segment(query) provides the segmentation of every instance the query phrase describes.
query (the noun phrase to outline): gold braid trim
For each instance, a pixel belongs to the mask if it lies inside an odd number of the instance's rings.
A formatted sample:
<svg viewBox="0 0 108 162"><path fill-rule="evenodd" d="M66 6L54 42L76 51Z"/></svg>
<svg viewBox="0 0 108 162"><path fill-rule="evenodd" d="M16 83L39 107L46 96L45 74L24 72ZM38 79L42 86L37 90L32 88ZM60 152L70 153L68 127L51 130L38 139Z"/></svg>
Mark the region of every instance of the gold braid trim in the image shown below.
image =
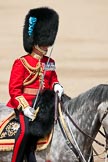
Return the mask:
<svg viewBox="0 0 108 162"><path fill-rule="evenodd" d="M24 109L29 106L29 104L26 99L22 96L18 96L17 98L16 96L16 100L20 103L19 104L17 108L18 109L22 108L23 109Z"/></svg>
<svg viewBox="0 0 108 162"><path fill-rule="evenodd" d="M28 77L24 80L23 84L24 86L28 85L32 83L36 80L37 76L39 76L41 80L42 76L43 70L41 66L40 61L37 63L36 67L33 67L30 65L29 64L26 60L26 59L22 57L23 58L20 58L21 61L24 66L28 71L30 73ZM34 75L32 79L29 78L33 75Z"/></svg>

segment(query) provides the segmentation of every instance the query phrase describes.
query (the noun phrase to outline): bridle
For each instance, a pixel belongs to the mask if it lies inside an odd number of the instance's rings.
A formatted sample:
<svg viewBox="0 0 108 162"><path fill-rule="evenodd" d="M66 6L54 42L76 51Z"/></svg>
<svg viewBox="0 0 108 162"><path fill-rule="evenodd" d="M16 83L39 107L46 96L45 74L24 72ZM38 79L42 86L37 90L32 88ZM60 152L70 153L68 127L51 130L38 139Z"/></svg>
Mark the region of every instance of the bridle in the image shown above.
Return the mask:
<svg viewBox="0 0 108 162"><path fill-rule="evenodd" d="M108 106L106 110L104 113L102 118L101 119L101 124L102 122L107 115L108 113Z"/></svg>
<svg viewBox="0 0 108 162"><path fill-rule="evenodd" d="M57 107L58 105L59 112L58 117L59 115L58 120L59 124L64 137L68 146L69 146L70 150L72 150L75 154L79 161L80 162L85 161L85 159L83 159L83 155L81 155L81 151L79 155L79 150L77 149L76 148L73 144L72 139L72 137L70 137L70 133L71 134L68 128L69 126L66 124L64 119L60 120L60 118L63 118L63 115L61 109L65 110L64 109L63 105L61 101L60 102L59 101L60 105L59 107L58 104L59 106L57 96L58 95L56 92L55 99L56 97L55 103L56 107L55 105L55 111L56 109L55 113L58 113L57 110L56 106ZM76 128L85 136L89 137L92 141L97 143L99 145L105 148L105 152L106 151L108 150L108 139L106 133L105 135L100 131L99 131L105 138L106 136L106 145L102 143L90 136L81 129L79 127L74 121L70 115L68 111L68 109L64 111L65 115L66 115ZM101 123L102 121L106 116L108 113L108 108L106 113L106 110L102 118ZM57 115L56 117L56 122L57 120Z"/></svg>
<svg viewBox="0 0 108 162"><path fill-rule="evenodd" d="M107 151L108 151L108 134L105 132L105 135L99 130L99 133L106 139L106 145L93 138L93 137L90 136L81 129L80 129L80 127L76 124L70 115L68 111L68 109L65 111L65 114L66 114L75 127L75 126L82 134L88 137L94 142L96 142L97 144L105 148L105 149L103 153L105 152L106 153L106 156L105 159L107 159L108 157ZM106 111L105 112L102 118L101 123L108 113L108 110ZM96 152L96 150L93 148L93 150L95 151L96 154L97 154L97 157L99 154ZM104 130L105 131L105 130Z"/></svg>
<svg viewBox="0 0 108 162"><path fill-rule="evenodd" d="M100 122L102 123L105 118L108 114L108 108L107 106L106 110L105 110ZM106 151L108 151L108 135L105 130L106 129L104 129L106 141Z"/></svg>
<svg viewBox="0 0 108 162"><path fill-rule="evenodd" d="M106 159L108 159L108 135L104 129L105 134L106 144L105 148L106 154ZM107 108L103 115L101 119L101 124L102 122L108 114L108 106Z"/></svg>
<svg viewBox="0 0 108 162"><path fill-rule="evenodd" d="M65 113L73 124L82 134L88 137L93 141L100 145L100 146L105 147L105 145L96 140L92 137L90 136L81 129L80 128L74 121L70 115L68 111L68 108L65 112Z"/></svg>

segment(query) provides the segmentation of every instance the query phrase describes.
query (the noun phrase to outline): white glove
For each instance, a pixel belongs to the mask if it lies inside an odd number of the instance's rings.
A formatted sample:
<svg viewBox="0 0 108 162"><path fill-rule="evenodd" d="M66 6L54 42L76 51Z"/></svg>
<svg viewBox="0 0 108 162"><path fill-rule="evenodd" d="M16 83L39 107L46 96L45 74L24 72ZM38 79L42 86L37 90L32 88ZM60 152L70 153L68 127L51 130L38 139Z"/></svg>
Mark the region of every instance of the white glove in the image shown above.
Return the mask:
<svg viewBox="0 0 108 162"><path fill-rule="evenodd" d="M54 91L57 92L58 92L59 99L61 99L61 97L64 92L64 91L63 87L59 84L55 84L54 87Z"/></svg>
<svg viewBox="0 0 108 162"><path fill-rule="evenodd" d="M27 107L24 109L23 110L24 115L32 120L36 119L35 118L34 109L33 108L28 106L29 107Z"/></svg>

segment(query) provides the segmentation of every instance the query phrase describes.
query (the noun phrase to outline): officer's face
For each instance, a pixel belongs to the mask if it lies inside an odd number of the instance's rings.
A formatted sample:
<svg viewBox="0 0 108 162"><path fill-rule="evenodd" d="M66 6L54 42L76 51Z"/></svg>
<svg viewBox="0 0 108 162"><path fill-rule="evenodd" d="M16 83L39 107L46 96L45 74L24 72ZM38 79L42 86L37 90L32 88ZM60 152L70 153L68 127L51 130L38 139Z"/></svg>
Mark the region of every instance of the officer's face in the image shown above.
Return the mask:
<svg viewBox="0 0 108 162"><path fill-rule="evenodd" d="M48 46L39 46L40 48L41 49L47 52L48 50Z"/></svg>

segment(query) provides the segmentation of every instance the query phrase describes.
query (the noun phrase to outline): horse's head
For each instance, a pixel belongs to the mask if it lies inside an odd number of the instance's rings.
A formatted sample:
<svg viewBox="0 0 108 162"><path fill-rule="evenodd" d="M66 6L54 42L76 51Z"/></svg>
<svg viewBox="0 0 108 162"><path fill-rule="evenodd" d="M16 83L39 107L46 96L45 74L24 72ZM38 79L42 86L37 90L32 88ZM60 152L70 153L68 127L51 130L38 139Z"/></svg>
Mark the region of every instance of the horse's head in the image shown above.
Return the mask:
<svg viewBox="0 0 108 162"><path fill-rule="evenodd" d="M99 119L102 124L103 128L105 132L106 138L106 146L108 150L108 102L106 101L107 102L103 102L98 106L99 118Z"/></svg>

